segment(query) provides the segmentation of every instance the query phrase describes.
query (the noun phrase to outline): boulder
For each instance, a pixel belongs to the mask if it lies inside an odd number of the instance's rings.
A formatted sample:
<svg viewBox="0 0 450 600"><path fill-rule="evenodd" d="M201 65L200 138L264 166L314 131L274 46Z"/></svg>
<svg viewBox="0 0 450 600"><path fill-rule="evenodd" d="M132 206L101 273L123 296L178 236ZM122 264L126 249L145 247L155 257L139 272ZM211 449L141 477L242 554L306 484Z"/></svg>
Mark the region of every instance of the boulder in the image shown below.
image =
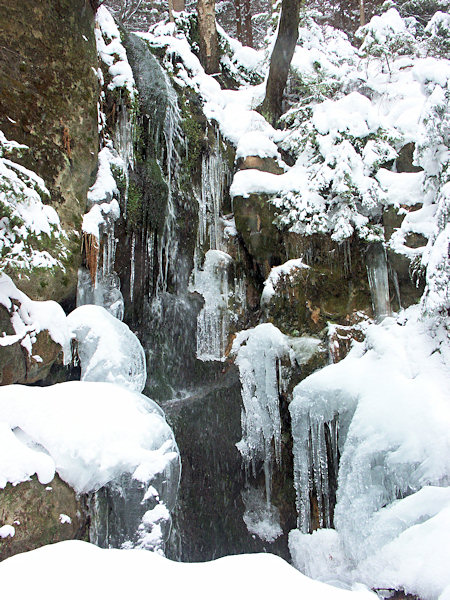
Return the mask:
<svg viewBox="0 0 450 600"><path fill-rule="evenodd" d="M5 488L0 490L0 527L6 525L13 527L13 536L0 537L0 561L19 553L35 549L44 545L71 539L86 539L88 522L84 499L77 496L73 489L57 475L48 485L42 485L35 476L30 480L14 486L7 484Z"/></svg>

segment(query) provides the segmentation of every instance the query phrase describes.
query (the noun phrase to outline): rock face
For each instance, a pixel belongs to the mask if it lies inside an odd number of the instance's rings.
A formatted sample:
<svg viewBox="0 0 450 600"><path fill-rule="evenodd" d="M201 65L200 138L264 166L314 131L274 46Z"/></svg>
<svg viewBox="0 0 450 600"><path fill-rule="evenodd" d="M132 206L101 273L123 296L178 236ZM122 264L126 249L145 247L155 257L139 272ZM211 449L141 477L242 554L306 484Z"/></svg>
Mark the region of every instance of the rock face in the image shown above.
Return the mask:
<svg viewBox="0 0 450 600"><path fill-rule="evenodd" d="M21 157L21 163L43 178L51 194L51 204L57 210L63 228L67 233L65 269L53 274L39 273L39 277L28 277L18 272L10 274L22 290L34 299L52 299L60 301L74 293L80 256L80 231L82 215L85 211L87 190L92 183L92 175L95 171L98 141L97 118L98 81L96 76L97 62L94 34L94 16L90 3L84 0L43 0L37 3L32 0L24 0L18 4L0 0L0 16L2 24L0 35L0 126L7 138L27 145L30 150Z"/></svg>
<svg viewBox="0 0 450 600"><path fill-rule="evenodd" d="M0 539L0 561L21 552L28 551L47 544L72 539L85 539L87 529L87 517L83 500L77 497L75 492L56 475L50 484L43 485L34 477L29 481L13 486L9 483L0 493L0 524L14 526L14 537L8 536Z"/></svg>

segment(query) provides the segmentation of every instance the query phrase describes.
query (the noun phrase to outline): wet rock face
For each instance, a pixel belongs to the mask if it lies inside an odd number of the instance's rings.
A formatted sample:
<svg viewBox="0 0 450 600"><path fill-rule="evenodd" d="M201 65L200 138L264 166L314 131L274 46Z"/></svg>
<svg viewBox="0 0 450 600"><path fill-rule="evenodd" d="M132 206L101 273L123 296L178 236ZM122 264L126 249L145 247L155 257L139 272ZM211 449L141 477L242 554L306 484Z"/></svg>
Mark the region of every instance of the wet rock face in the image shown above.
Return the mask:
<svg viewBox="0 0 450 600"><path fill-rule="evenodd" d="M0 538L0 561L18 553L28 551L48 544L71 539L85 539L87 528L87 518L83 502L68 485L56 476L48 485L43 485L34 477L29 481L21 483L16 486L9 484L4 488L0 490L0 524L14 526L14 537Z"/></svg>
<svg viewBox="0 0 450 600"><path fill-rule="evenodd" d="M34 383L44 378L48 375L52 365L56 362L62 363L62 347L51 338L48 331L45 330L38 333L32 345L32 350L30 354L20 343L19 341L7 346L0 346L0 385L7 385L15 383L27 384ZM0 306L0 330L7 335L16 335L10 320L11 315L5 307Z"/></svg>
<svg viewBox="0 0 450 600"><path fill-rule="evenodd" d="M94 16L90 3L84 0L24 0L19 3L0 0L0 16L2 24L0 35L0 126L7 138L27 145L30 149L19 161L43 178L51 194L51 204L58 212L62 226L68 233L66 271L53 274L39 273L39 277L23 278L18 282L18 274L10 273L22 290L35 299L53 299L59 301L69 297L76 288L77 269L80 259L80 231L82 216L85 211L87 191L95 174L98 141L97 124L98 81L96 76L97 62L94 34Z"/></svg>

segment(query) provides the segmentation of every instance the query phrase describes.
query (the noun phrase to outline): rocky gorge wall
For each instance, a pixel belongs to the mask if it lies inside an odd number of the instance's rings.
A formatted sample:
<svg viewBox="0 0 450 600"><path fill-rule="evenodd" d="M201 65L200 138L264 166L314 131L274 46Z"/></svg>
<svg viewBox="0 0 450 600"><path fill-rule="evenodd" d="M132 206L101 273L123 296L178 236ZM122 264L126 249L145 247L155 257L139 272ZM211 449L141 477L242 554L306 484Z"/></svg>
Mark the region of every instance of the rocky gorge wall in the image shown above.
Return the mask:
<svg viewBox="0 0 450 600"><path fill-rule="evenodd" d="M36 2L25 0L17 5L3 0L0 4L1 29L0 36L0 128L8 139L28 146L19 162L42 177L50 193L50 199L45 201L55 208L67 237L64 242L66 253L63 266L50 274L36 268L32 274L20 269L7 271L22 290L36 300L73 301L77 280L77 270L80 263L81 223L86 206L87 192L95 176L98 148L97 118L98 83L93 10L86 0L65 0Z"/></svg>

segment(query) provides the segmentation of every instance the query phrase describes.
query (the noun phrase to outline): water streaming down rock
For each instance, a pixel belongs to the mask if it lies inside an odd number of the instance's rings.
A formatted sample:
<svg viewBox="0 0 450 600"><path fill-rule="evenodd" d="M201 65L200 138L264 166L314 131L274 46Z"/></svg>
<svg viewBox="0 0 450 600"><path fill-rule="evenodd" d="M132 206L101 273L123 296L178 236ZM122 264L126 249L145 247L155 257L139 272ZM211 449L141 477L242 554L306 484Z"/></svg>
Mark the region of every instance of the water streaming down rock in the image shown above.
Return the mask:
<svg viewBox="0 0 450 600"><path fill-rule="evenodd" d="M391 314L389 290L388 270L385 247L380 243L376 243L370 245L366 253L366 265L372 300L374 315L377 321L380 321Z"/></svg>

